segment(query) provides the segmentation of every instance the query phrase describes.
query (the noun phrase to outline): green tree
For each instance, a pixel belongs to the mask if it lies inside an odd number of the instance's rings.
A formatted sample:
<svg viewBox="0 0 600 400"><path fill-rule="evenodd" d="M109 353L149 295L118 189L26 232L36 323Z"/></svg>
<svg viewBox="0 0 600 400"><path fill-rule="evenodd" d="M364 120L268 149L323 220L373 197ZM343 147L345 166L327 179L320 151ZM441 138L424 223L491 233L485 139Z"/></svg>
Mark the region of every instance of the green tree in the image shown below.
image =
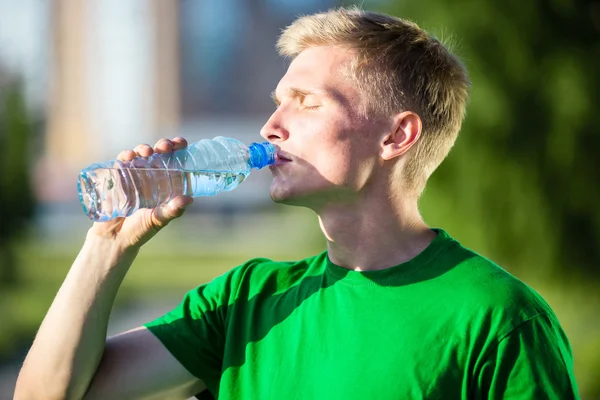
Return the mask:
<svg viewBox="0 0 600 400"><path fill-rule="evenodd" d="M0 286L14 284L18 279L18 271L14 248L15 241L22 234L34 212L35 202L31 186L31 174L30 143L33 132L33 126L27 111L23 96L22 85L18 80L11 79L1 85L2 89L0 97L0 164Z"/></svg>

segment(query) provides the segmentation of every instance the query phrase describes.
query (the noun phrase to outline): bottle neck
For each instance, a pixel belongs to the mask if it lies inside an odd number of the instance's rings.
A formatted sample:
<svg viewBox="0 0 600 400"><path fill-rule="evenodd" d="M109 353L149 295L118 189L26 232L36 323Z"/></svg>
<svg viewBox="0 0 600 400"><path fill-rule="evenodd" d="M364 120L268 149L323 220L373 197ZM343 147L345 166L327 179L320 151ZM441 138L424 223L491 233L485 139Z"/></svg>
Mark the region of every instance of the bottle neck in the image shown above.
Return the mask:
<svg viewBox="0 0 600 400"><path fill-rule="evenodd" d="M276 153L276 148L271 144L267 142L259 143L255 142L250 144L249 149L249 166L252 168L260 169L264 167L275 163Z"/></svg>

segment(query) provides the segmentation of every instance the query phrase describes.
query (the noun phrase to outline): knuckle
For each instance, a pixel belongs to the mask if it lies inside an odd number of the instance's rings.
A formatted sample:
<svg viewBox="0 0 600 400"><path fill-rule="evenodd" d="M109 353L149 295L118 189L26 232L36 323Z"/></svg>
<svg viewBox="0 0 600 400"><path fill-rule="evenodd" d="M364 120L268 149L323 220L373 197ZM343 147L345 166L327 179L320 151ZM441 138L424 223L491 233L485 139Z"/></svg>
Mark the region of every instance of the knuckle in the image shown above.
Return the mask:
<svg viewBox="0 0 600 400"><path fill-rule="evenodd" d="M159 147L172 147L173 145L173 144L170 139L163 138L158 141L156 146Z"/></svg>
<svg viewBox="0 0 600 400"><path fill-rule="evenodd" d="M147 152L150 150L151 152L152 148L147 144L140 144L136 146L134 150L138 153L143 152Z"/></svg>
<svg viewBox="0 0 600 400"><path fill-rule="evenodd" d="M176 137L172 140L174 144L175 145L179 147L183 147L187 146L187 140L184 138L179 136L177 137Z"/></svg>
<svg viewBox="0 0 600 400"><path fill-rule="evenodd" d="M157 152L163 153L172 150L173 146L173 145L170 141L161 139L155 146L154 151Z"/></svg>
<svg viewBox="0 0 600 400"><path fill-rule="evenodd" d="M129 149L125 149L125 150L120 151L117 156L118 159L124 159L126 160L134 157L135 155L134 151L133 151Z"/></svg>

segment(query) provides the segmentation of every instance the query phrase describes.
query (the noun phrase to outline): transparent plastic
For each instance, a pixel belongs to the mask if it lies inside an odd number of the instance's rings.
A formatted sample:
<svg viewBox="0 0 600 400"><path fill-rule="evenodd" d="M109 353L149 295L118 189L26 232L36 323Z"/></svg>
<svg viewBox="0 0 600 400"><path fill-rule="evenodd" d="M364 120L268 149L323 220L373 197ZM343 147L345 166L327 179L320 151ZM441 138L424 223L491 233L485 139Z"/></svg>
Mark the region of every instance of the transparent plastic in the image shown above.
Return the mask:
<svg viewBox="0 0 600 400"><path fill-rule="evenodd" d="M167 202L178 195L199 196L212 196L224 191L233 190L250 175L252 168L259 169L274 163L276 150L274 146L268 143L253 143L249 146L233 138L217 137L190 144L187 148L168 154L155 154L147 158L138 157L128 162L116 160L91 165L83 169L79 175L78 186L79 198L86 215L93 221L106 221L119 217L127 217L140 208L152 208Z"/></svg>

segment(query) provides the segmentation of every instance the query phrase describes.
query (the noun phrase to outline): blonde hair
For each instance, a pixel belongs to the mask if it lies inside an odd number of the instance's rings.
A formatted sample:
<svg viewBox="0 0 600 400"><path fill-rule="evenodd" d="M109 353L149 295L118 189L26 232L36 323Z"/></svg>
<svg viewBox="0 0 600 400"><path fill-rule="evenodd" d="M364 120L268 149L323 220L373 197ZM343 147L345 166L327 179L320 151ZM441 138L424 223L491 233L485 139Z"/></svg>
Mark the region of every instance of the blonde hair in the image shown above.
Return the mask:
<svg viewBox="0 0 600 400"><path fill-rule="evenodd" d="M423 126L420 138L407 154L408 158L403 170L405 187L422 192L429 177L447 156L455 141L464 118L470 84L465 67L439 40L431 36L412 22L395 17L353 8L338 8L326 12L300 17L284 30L276 45L281 56L293 58L309 47L333 45L346 47L355 50L356 56L349 70L350 76L366 96L368 105L364 111L368 114L379 115L390 115L409 110L420 115Z"/></svg>

